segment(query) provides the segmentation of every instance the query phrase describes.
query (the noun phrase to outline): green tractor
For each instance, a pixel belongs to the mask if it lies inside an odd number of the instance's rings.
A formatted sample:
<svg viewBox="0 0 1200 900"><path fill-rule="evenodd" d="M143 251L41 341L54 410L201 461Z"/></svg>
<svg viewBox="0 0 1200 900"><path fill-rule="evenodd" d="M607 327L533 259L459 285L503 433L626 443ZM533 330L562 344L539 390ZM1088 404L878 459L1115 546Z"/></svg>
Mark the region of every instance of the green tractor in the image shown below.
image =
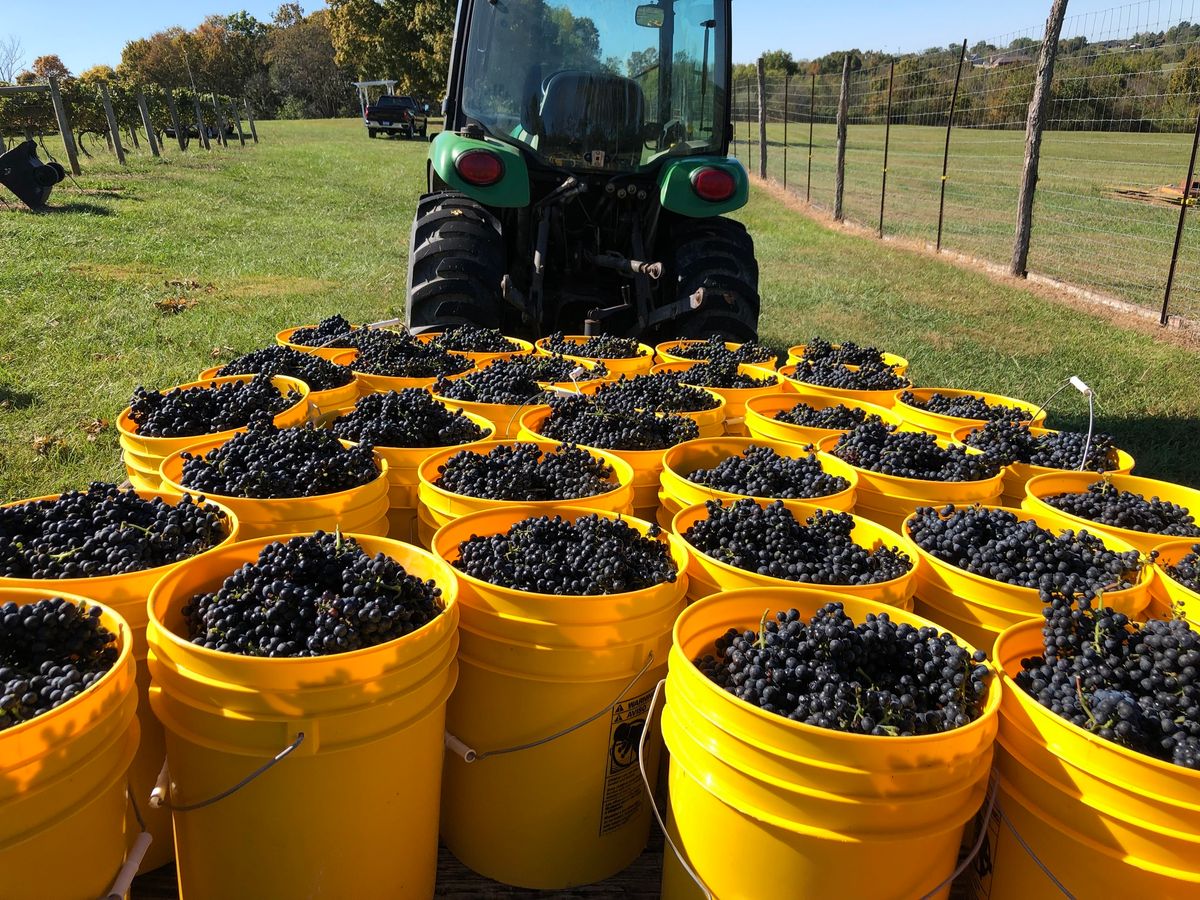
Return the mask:
<svg viewBox="0 0 1200 900"><path fill-rule="evenodd" d="M741 224L723 216L748 202L748 177L740 162L730 158L731 0L460 0L445 104L446 128L430 144L427 193L419 200L411 236L406 324L416 332L457 324L496 327L516 336L535 337L559 330L572 334L611 333L645 339L720 336L739 342L756 338L759 317L758 270L752 239Z"/></svg>

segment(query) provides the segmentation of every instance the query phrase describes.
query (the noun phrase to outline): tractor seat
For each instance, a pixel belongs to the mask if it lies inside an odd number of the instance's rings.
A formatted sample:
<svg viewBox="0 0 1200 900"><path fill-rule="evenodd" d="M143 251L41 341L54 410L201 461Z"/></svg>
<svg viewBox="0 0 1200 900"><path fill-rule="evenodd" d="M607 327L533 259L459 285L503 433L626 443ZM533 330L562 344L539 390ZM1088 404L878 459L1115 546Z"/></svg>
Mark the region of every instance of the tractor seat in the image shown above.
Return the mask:
<svg viewBox="0 0 1200 900"><path fill-rule="evenodd" d="M552 74L545 80L539 116L539 150L550 157L558 155L579 158L601 150L609 157L640 155L643 142L645 97L641 88L634 80L612 74L579 70L567 70Z"/></svg>

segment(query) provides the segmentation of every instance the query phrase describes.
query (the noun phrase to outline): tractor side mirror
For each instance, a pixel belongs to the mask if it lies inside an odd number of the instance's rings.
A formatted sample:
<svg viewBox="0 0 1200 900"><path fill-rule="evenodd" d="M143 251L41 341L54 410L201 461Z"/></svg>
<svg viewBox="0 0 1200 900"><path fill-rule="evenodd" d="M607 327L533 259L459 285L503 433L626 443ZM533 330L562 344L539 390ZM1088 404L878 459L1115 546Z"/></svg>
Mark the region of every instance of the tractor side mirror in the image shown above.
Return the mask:
<svg viewBox="0 0 1200 900"><path fill-rule="evenodd" d="M665 23L665 15L664 11L660 6L652 4L638 6L635 13L635 21L638 26L661 29Z"/></svg>

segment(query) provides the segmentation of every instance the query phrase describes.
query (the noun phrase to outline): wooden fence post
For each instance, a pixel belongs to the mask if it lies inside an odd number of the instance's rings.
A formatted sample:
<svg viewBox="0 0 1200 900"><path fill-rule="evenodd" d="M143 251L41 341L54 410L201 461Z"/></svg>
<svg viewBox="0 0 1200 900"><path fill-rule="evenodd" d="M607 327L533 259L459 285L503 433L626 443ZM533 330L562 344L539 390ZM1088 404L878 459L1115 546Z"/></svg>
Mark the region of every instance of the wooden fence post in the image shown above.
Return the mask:
<svg viewBox="0 0 1200 900"><path fill-rule="evenodd" d="M149 145L153 156L158 158L160 154L156 133L154 128L145 95L140 88L136 93L136 100Z"/></svg>
<svg viewBox="0 0 1200 900"><path fill-rule="evenodd" d="M100 87L101 97L107 120L111 142L118 161L122 166L126 164L124 152L120 139L120 134L107 84L101 82Z"/></svg>
<svg viewBox="0 0 1200 900"><path fill-rule="evenodd" d="M182 127L174 97L171 89L165 89L165 100L178 145L181 151L185 151L187 146L187 135L185 129Z"/></svg>
<svg viewBox="0 0 1200 900"><path fill-rule="evenodd" d="M133 149L140 149L140 143L136 134L135 123L129 123L127 127Z"/></svg>
<svg viewBox="0 0 1200 900"><path fill-rule="evenodd" d="M243 102L253 141L256 145L259 141L257 134L255 122L250 104L246 98L243 98Z"/></svg>
<svg viewBox="0 0 1200 900"><path fill-rule="evenodd" d="M211 147L204 122L200 101L199 94L193 92L193 98L194 110L198 132L198 139L205 150L210 150Z"/></svg>
<svg viewBox="0 0 1200 900"><path fill-rule="evenodd" d="M1010 269L1010 273L1018 277L1026 277L1031 234L1033 209L1040 161L1040 147L1050 93L1056 54L1068 0L1053 0L1040 50L1034 90L1027 113L1025 149L1019 196L1014 246Z"/></svg>
<svg viewBox="0 0 1200 900"><path fill-rule="evenodd" d="M760 55L757 61L758 99L759 143L760 150L759 167L759 178L765 180L767 177L767 156L768 152L767 135L767 117L766 86L764 60Z"/></svg>
<svg viewBox="0 0 1200 900"><path fill-rule="evenodd" d="M880 206L878 233L878 237L882 239L884 235L884 216L886 195L890 141L890 130L892 111L893 88L895 63L893 59L890 64L889 73L885 128L885 140L883 160Z"/></svg>
<svg viewBox="0 0 1200 900"><path fill-rule="evenodd" d="M948 118L945 138L943 164L940 189L939 209L936 244L936 251L940 252L942 241L946 184L948 177L948 159L953 122L963 65L965 58L967 39L964 37L954 84Z"/></svg>
<svg viewBox="0 0 1200 900"><path fill-rule="evenodd" d="M848 54L844 60L837 115L837 132L834 215L835 221L844 221L845 159L848 125L849 83L850 61Z"/></svg>
<svg viewBox="0 0 1200 900"><path fill-rule="evenodd" d="M51 75L48 80L52 102L60 134L72 173L77 176L81 174L74 135L70 121L61 94L57 78Z"/></svg>
<svg viewBox="0 0 1200 900"><path fill-rule="evenodd" d="M227 125L223 111L214 91L210 94L215 113L218 133L218 141L223 148L228 146L226 135L226 131Z"/></svg>
<svg viewBox="0 0 1200 900"><path fill-rule="evenodd" d="M241 114L236 104L230 101L229 107L241 147L244 147L246 143L245 135L241 123Z"/></svg>

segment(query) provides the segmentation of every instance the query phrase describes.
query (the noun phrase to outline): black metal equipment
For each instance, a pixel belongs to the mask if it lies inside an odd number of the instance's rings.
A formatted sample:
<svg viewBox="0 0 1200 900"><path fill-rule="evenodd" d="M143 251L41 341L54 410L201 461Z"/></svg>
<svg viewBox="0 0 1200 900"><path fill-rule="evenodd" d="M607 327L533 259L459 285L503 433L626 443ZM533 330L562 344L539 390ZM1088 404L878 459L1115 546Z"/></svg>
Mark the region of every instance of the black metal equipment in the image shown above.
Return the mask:
<svg viewBox="0 0 1200 900"><path fill-rule="evenodd" d="M35 141L30 140L21 143L0 156L0 182L10 190L31 209L37 210L45 207L53 187L66 177L65 169L55 161L44 163L37 157Z"/></svg>

